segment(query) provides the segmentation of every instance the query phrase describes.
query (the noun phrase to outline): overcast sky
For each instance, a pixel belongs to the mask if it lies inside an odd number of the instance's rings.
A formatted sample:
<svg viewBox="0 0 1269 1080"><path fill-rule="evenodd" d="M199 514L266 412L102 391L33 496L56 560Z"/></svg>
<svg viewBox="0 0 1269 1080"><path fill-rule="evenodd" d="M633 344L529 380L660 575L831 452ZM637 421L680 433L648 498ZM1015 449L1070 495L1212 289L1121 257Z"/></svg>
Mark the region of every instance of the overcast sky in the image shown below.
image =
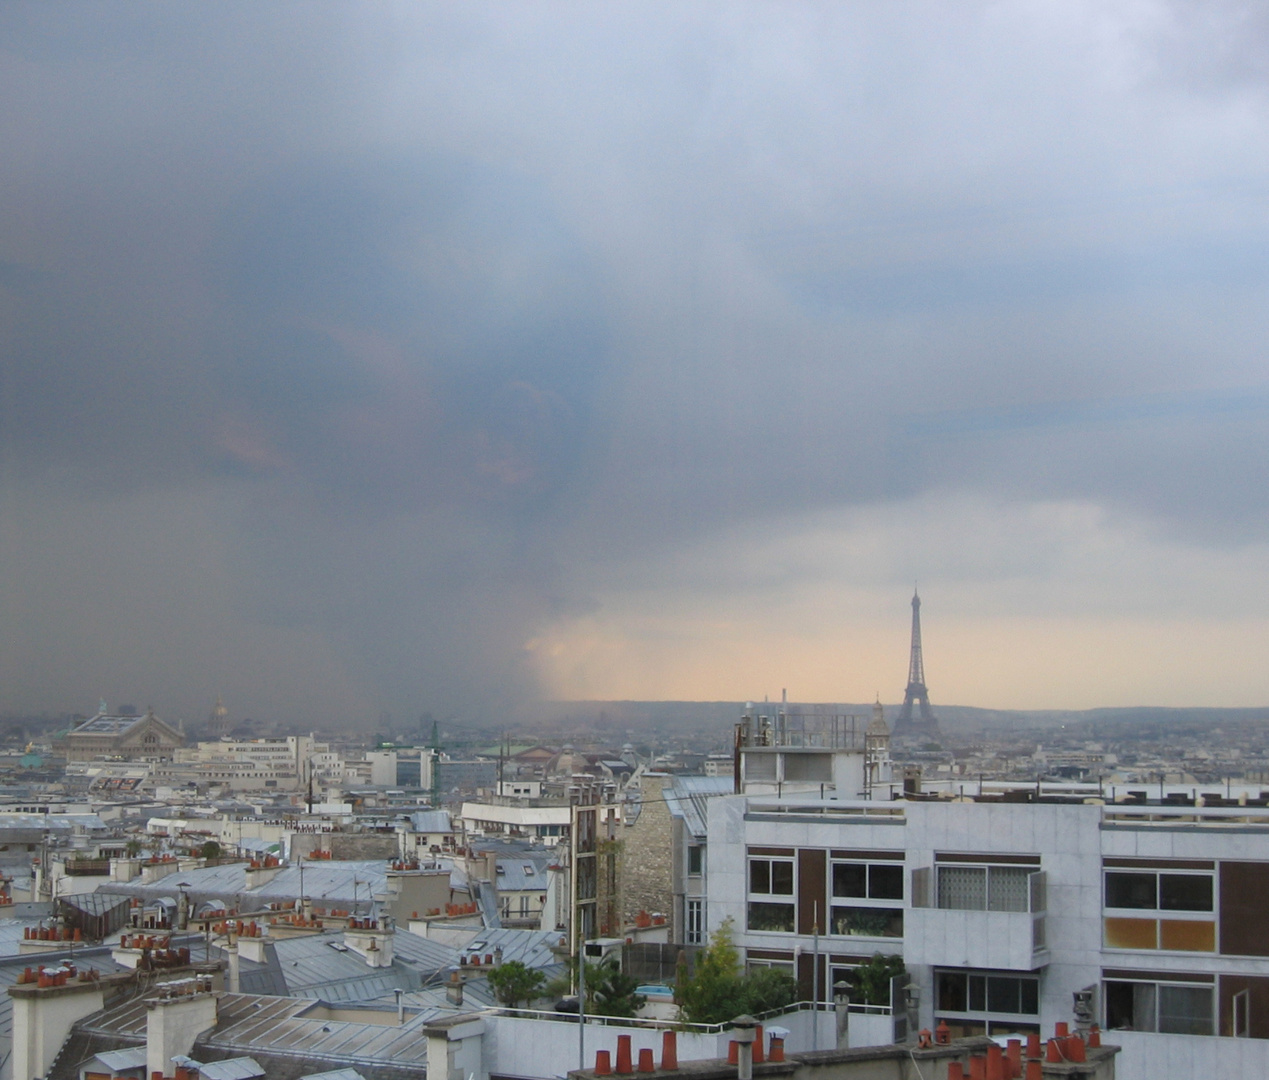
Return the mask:
<svg viewBox="0 0 1269 1080"><path fill-rule="evenodd" d="M92 711L100 697L198 720L221 693L234 715L375 725L382 713L490 718L533 696L620 698L864 700L902 698L912 586L922 589L927 679L935 706L1262 705L1269 703L1269 364L1269 14L1253 1L676 4L4 2L0 28L0 710Z"/></svg>

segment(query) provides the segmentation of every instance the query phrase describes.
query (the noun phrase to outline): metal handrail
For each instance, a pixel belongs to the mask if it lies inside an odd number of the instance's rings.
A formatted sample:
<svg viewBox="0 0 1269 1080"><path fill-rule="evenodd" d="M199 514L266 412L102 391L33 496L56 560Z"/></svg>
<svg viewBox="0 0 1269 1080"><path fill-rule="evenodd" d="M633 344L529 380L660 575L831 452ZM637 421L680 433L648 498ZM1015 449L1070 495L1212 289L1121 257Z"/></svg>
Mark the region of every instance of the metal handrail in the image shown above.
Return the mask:
<svg viewBox="0 0 1269 1080"><path fill-rule="evenodd" d="M731 1021L709 1024L649 1018L604 1016L588 1012L585 1017L587 1025L644 1027L651 1029L696 1031L701 1034L718 1034L731 1029ZM551 1010L491 1006L480 1011L528 1018L547 1019L568 1023L576 1023L577 1013L562 1013ZM835 1010L836 1004L827 1001L815 1002L805 1000L755 1014L755 1019L761 1021L799 1011L827 1012ZM891 1015L892 1009L888 1006L867 1005L861 1003L848 1006L851 1012L871 1012L881 1015Z"/></svg>

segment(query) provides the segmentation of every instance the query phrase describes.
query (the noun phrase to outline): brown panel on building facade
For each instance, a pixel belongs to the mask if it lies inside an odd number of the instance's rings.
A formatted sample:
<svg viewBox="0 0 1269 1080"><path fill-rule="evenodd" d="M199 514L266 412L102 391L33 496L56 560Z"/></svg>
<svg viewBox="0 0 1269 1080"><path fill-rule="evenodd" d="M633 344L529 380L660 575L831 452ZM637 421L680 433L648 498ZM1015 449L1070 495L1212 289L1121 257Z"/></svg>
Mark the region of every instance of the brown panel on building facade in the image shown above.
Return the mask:
<svg viewBox="0 0 1269 1080"><path fill-rule="evenodd" d="M798 855L798 932L802 934L813 934L817 926L820 934L826 933L828 928L827 889L827 852L822 849L800 849Z"/></svg>
<svg viewBox="0 0 1269 1080"><path fill-rule="evenodd" d="M774 856L793 857L795 854L795 849L791 848L771 847L749 846L747 849L748 854L752 856Z"/></svg>
<svg viewBox="0 0 1269 1080"><path fill-rule="evenodd" d="M1012 865L1030 865L1039 866L1042 858L1038 855L1018 855L987 853L980 854L968 853L935 853L935 862Z"/></svg>
<svg viewBox="0 0 1269 1080"><path fill-rule="evenodd" d="M1239 1033L1262 1039L1269 1038L1269 978L1237 975L1220 975L1218 989L1219 1011L1218 1035L1234 1036L1234 995L1246 990L1249 999L1245 1018L1249 1023L1247 1031Z"/></svg>
<svg viewBox="0 0 1269 1080"><path fill-rule="evenodd" d="M880 860L901 861L905 860L905 853L901 851L851 850L839 850L835 849L830 852L833 859L866 860Z"/></svg>
<svg viewBox="0 0 1269 1080"><path fill-rule="evenodd" d="M790 962L794 960L794 952L790 950L772 950L754 949L750 948L745 950L746 957L752 959L773 960L777 961Z"/></svg>
<svg viewBox="0 0 1269 1080"><path fill-rule="evenodd" d="M1220 952L1228 955L1269 956L1269 876L1269 863L1221 861L1219 876Z"/></svg>
<svg viewBox="0 0 1269 1080"><path fill-rule="evenodd" d="M818 993L820 1002L831 1000L831 989L826 984L826 958L823 954L803 953L797 957L797 970L798 998L807 1001L814 1000L817 984L815 963L818 959Z"/></svg>
<svg viewBox="0 0 1269 1080"><path fill-rule="evenodd" d="M1216 976L1209 973L1196 973L1138 969L1124 969L1104 968L1101 975L1105 979L1139 981L1156 981L1163 977L1170 982L1189 982L1210 984L1215 982Z"/></svg>
<svg viewBox="0 0 1269 1080"><path fill-rule="evenodd" d="M1160 859L1104 857L1103 862L1104 867L1111 868L1131 868L1169 870L1183 869L1188 870L1213 870L1216 862L1209 860Z"/></svg>

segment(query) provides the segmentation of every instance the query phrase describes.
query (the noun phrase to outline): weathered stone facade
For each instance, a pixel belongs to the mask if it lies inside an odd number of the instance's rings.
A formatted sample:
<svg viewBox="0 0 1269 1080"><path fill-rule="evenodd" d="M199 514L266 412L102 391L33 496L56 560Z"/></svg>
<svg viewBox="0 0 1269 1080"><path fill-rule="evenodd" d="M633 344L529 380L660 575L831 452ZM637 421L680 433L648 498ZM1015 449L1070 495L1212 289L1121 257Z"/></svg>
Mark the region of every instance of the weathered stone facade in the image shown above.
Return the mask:
<svg viewBox="0 0 1269 1080"><path fill-rule="evenodd" d="M671 918L673 901L673 820L663 796L663 791L670 777L644 775L640 780L641 806L637 821L622 830L622 886L623 912L627 926L632 925L640 911L666 914L667 922Z"/></svg>

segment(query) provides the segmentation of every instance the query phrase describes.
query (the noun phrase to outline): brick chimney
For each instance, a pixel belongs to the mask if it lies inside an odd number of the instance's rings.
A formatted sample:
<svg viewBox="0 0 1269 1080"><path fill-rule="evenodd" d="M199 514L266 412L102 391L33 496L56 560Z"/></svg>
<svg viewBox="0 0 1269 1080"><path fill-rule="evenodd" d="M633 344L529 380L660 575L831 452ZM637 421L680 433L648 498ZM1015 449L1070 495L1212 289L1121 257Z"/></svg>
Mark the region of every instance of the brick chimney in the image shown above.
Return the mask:
<svg viewBox="0 0 1269 1080"><path fill-rule="evenodd" d="M211 976L195 976L160 984L157 996L147 999L147 1027L146 1036L147 1058L147 1075L172 1075L174 1071L173 1059L179 1056L188 1056L199 1036L217 1024L217 996L212 990Z"/></svg>
<svg viewBox="0 0 1269 1080"><path fill-rule="evenodd" d="M79 981L78 974L70 975L68 967L33 968L32 981L9 986L8 992L13 1000L12 1073L14 1080L28 1080L46 1075L74 1023L105 1007L105 990L98 980ZM62 973L51 977L50 972Z"/></svg>
<svg viewBox="0 0 1269 1080"><path fill-rule="evenodd" d="M378 919L354 917L349 918L344 935L344 944L352 951L361 956L370 967L389 967L393 964L395 932L390 917L384 916Z"/></svg>

